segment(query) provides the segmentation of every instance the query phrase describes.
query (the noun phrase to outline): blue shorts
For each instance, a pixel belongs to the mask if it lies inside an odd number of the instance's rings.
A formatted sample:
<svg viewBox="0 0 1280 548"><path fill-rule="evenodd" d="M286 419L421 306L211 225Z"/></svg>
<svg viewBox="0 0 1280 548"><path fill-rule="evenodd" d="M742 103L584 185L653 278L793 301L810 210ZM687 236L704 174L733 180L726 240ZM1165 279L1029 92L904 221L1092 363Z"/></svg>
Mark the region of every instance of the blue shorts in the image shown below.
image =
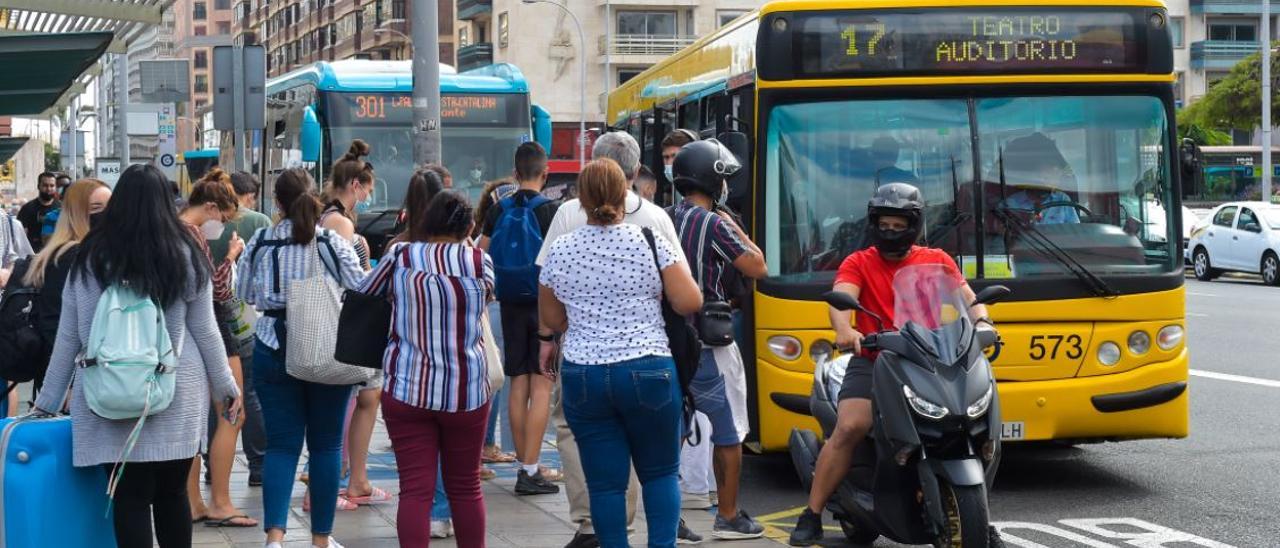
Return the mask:
<svg viewBox="0 0 1280 548"><path fill-rule="evenodd" d="M709 440L716 446L732 446L741 444L748 432L748 419L746 413L746 402L745 375L740 355L735 344L727 347L703 349L699 366L689 386L696 409L707 416L713 426Z"/></svg>

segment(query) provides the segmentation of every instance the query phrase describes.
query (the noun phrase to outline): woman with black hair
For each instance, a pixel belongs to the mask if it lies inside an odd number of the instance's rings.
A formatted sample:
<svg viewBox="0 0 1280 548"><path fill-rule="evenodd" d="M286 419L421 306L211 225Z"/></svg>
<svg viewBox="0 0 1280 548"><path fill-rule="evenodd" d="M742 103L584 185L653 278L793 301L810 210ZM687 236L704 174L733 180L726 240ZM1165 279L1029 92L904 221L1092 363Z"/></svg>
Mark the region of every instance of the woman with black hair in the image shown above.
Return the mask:
<svg viewBox="0 0 1280 548"><path fill-rule="evenodd" d="M166 409L146 418L115 493L113 517L116 541L121 548L150 548L156 541L162 548L190 546L192 528L185 481L193 457L204 448L210 395L234 422L240 414L240 396L227 362L213 312L211 276L202 251L178 219L164 174L152 165L132 165L121 174L101 223L83 238L64 291L62 314L43 390L36 402L37 412L57 412L71 382L78 355L85 350L98 301L105 288L121 284L156 301L163 311L173 348L179 352L173 401ZM82 383L74 383L71 396L74 466L103 466L110 474L137 421L113 421L96 416L88 407Z"/></svg>
<svg viewBox="0 0 1280 548"><path fill-rule="evenodd" d="M417 170L410 178L403 206L400 212L394 230L395 236L388 245L407 241L409 227L414 213L423 214L434 197L446 188L445 180L435 168L445 169L433 164Z"/></svg>
<svg viewBox="0 0 1280 548"><path fill-rule="evenodd" d="M338 496L344 412L353 387L318 384L296 379L285 372L286 338L281 335L291 282L313 275L312 266L318 253L322 273L333 278L344 288L356 288L365 274L349 241L330 230L316 228L322 206L312 192L313 181L305 169L289 169L280 174L274 185L277 210L283 212L283 219L270 227L257 230L238 261L237 295L264 313L255 323L255 345L252 377L262 409L268 442L263 467L264 527L267 533L267 548L280 548L286 531L294 476L305 437L310 457L309 489L313 501L311 521L312 546L341 548L331 535Z"/></svg>
<svg viewBox="0 0 1280 548"><path fill-rule="evenodd" d="M407 243L393 245L359 289L366 294L388 296L392 303L391 343L384 356L383 413L399 466L400 496L397 525L401 547L429 546L430 528L425 516L430 512L440 465L460 547L469 548L484 546L485 518L479 464L491 394L482 337L482 314L493 295L494 273L491 257L468 242L474 226L473 211L464 196L447 191L435 196L423 215L413 215Z"/></svg>

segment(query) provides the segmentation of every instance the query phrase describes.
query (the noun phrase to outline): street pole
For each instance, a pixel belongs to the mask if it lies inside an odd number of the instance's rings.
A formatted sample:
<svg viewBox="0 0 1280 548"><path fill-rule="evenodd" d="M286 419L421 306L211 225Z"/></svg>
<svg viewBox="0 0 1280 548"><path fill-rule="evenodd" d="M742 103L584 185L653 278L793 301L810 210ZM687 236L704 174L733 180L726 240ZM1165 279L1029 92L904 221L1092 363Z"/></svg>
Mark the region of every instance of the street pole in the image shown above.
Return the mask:
<svg viewBox="0 0 1280 548"><path fill-rule="evenodd" d="M127 167L131 164L131 159L127 119L128 91L128 72L127 68L128 60L127 53L117 54L114 65L115 102L116 104L115 115L117 135L115 135L117 151L116 155L120 158L122 168Z"/></svg>
<svg viewBox="0 0 1280 548"><path fill-rule="evenodd" d="M586 102L586 89L587 85L586 76L586 47L585 36L580 22L576 15L564 5L550 0L521 0L526 4L544 3L552 5L564 11L574 23L580 42L580 50L578 54L580 69L580 109L578 143L579 169L581 173L586 161L586 140L585 119L587 115Z"/></svg>
<svg viewBox="0 0 1280 548"><path fill-rule="evenodd" d="M1272 83L1271 78L1271 59L1270 0L1261 0L1262 10L1261 40L1262 44L1261 70L1262 142L1262 198L1265 203L1272 203L1272 137L1271 104Z"/></svg>
<svg viewBox="0 0 1280 548"><path fill-rule="evenodd" d="M442 142L439 124L440 112L440 77L438 0L413 0L412 5L413 71L412 111L413 115L413 159L416 165L421 166L432 163L440 163Z"/></svg>

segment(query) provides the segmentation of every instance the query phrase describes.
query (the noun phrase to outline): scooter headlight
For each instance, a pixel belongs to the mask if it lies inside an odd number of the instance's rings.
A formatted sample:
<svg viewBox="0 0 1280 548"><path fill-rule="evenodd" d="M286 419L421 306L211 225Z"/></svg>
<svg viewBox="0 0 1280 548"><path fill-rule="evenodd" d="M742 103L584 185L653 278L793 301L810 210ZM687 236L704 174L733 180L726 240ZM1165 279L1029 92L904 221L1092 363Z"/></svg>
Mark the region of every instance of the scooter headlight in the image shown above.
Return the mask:
<svg viewBox="0 0 1280 548"><path fill-rule="evenodd" d="M903 390L904 395L910 406L916 413L924 417L936 420L941 419L949 414L948 409L942 406L929 401L915 394L909 387L904 385Z"/></svg>
<svg viewBox="0 0 1280 548"><path fill-rule="evenodd" d="M967 408L967 417L975 419L985 414L988 410L994 394L994 390L993 386L989 386L988 390L977 400Z"/></svg>

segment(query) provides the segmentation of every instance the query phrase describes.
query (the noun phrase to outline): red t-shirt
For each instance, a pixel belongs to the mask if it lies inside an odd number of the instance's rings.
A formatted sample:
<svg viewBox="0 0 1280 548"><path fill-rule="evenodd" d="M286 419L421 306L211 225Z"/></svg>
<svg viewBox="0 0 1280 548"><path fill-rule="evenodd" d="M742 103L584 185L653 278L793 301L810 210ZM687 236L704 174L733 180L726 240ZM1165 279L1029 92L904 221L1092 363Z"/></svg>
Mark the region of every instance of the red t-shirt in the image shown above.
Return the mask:
<svg viewBox="0 0 1280 548"><path fill-rule="evenodd" d="M951 256L939 249L917 246L913 246L904 259L899 261L886 261L874 246L851 254L843 261L837 272L835 284L848 283L860 287L859 303L869 311L878 315L884 320L886 329L894 329L894 297L893 280L896 273L906 266L929 264L940 264L959 286L966 282ZM856 314L855 328L863 334L873 333L879 330L876 321L866 314Z"/></svg>

